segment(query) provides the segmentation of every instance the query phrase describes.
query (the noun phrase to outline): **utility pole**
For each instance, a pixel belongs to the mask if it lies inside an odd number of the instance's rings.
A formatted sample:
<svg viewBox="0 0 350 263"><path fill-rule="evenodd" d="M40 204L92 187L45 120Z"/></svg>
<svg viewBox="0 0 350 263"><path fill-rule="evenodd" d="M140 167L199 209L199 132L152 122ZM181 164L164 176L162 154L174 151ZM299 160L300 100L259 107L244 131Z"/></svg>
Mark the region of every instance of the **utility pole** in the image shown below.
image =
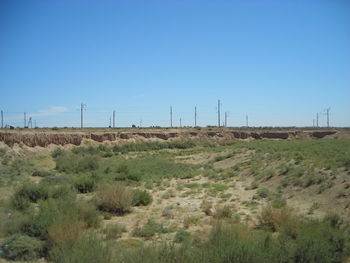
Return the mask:
<svg viewBox="0 0 350 263"><path fill-rule="evenodd" d="M220 100L218 100L218 127L220 127Z"/></svg>
<svg viewBox="0 0 350 263"><path fill-rule="evenodd" d="M142 128L142 117L140 120L140 128Z"/></svg>
<svg viewBox="0 0 350 263"><path fill-rule="evenodd" d="M181 117L179 121L180 123L180 128L182 128Z"/></svg>
<svg viewBox="0 0 350 263"><path fill-rule="evenodd" d="M225 119L224 126L227 127L227 117L228 113L226 111L225 114Z"/></svg>
<svg viewBox="0 0 350 263"><path fill-rule="evenodd" d="M113 127L111 125L111 117L109 117L109 128Z"/></svg>
<svg viewBox="0 0 350 263"><path fill-rule="evenodd" d="M116 111L114 109L113 114L113 128L115 128L115 115Z"/></svg>
<svg viewBox="0 0 350 263"><path fill-rule="evenodd" d="M24 112L24 128L26 128L26 112Z"/></svg>
<svg viewBox="0 0 350 263"><path fill-rule="evenodd" d="M246 115L246 127L249 127L248 122L248 115Z"/></svg>
<svg viewBox="0 0 350 263"><path fill-rule="evenodd" d="M316 127L319 127L319 113L317 113L316 116Z"/></svg>
<svg viewBox="0 0 350 263"><path fill-rule="evenodd" d="M1 110L1 128L4 128L3 123L3 110Z"/></svg>
<svg viewBox="0 0 350 263"><path fill-rule="evenodd" d="M195 127L197 127L197 108L195 105Z"/></svg>
<svg viewBox="0 0 350 263"><path fill-rule="evenodd" d="M173 127L172 122L172 106L170 106L170 123L171 129Z"/></svg>
<svg viewBox="0 0 350 263"><path fill-rule="evenodd" d="M81 112L81 128L83 128L83 111L86 110L86 104L81 103L81 110L80 108Z"/></svg>
<svg viewBox="0 0 350 263"><path fill-rule="evenodd" d="M329 117L330 107L326 109L327 119L327 126L329 129Z"/></svg>

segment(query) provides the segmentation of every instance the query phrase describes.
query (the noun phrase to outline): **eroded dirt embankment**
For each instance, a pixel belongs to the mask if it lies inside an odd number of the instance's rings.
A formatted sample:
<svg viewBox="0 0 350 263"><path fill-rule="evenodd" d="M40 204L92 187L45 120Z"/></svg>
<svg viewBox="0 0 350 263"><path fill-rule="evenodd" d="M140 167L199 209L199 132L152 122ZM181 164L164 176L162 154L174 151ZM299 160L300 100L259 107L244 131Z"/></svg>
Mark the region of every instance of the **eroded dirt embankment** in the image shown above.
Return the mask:
<svg viewBox="0 0 350 263"><path fill-rule="evenodd" d="M37 146L46 147L51 144L58 145L64 145L71 144L76 146L81 145L84 139L89 139L93 141L100 142L110 141L113 142L119 142L131 140L139 140L139 141L151 139L167 140L171 139L188 140L203 140L224 141L248 139L291 139L300 138L304 139L313 138L322 138L327 136L336 134L338 132L334 130L312 131L245 131L225 130L213 131L206 129L200 129L202 130L190 131L183 130L175 131L166 131L166 130L158 132L147 131L103 132L67 132L53 131L47 132L25 131L0 131L0 141L13 148L15 144L33 147Z"/></svg>

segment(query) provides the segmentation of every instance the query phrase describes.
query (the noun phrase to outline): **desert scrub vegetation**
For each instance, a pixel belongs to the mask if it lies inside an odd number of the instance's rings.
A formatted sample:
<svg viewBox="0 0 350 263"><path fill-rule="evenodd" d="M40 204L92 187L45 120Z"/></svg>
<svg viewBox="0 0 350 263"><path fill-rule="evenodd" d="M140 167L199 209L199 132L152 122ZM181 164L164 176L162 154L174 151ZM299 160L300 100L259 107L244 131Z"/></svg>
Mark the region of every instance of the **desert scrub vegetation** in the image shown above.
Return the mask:
<svg viewBox="0 0 350 263"><path fill-rule="evenodd" d="M308 164L312 163L316 167L330 169L343 167L349 170L350 166L350 140L344 139L320 139L318 140L309 140L277 141L266 141L268 140L259 141L243 142L236 144L236 147L243 147L253 151L262 157L258 159L281 160L288 160L286 161L294 160L295 164L302 164L300 163Z"/></svg>
<svg viewBox="0 0 350 263"><path fill-rule="evenodd" d="M181 142L177 141L174 141L170 142L152 142L134 143L126 144L118 146L118 145L113 147L113 152L120 153L136 152L147 151L152 151L164 149L185 149L192 148L196 146L196 143L192 141Z"/></svg>
<svg viewBox="0 0 350 263"><path fill-rule="evenodd" d="M132 231L132 235L136 237L141 237L146 239L150 239L152 237L157 233L162 234L171 232L171 229L164 227L164 226L153 219L149 219L146 224L142 227L138 227L136 228Z"/></svg>
<svg viewBox="0 0 350 263"><path fill-rule="evenodd" d="M132 204L133 200L133 196L131 190L127 187L120 184L115 184L113 185L102 185L98 190L94 198L96 204L98 208L102 211L113 213L120 215L122 215L130 211Z"/></svg>

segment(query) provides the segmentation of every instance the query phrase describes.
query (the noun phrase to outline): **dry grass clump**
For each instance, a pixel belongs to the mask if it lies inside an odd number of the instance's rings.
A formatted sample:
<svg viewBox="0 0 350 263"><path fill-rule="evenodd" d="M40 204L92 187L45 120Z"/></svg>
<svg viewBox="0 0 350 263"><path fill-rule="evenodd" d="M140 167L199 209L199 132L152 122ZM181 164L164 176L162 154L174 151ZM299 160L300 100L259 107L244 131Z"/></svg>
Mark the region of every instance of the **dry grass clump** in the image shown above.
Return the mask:
<svg viewBox="0 0 350 263"><path fill-rule="evenodd" d="M217 206L214 216L214 218L219 219L232 218L233 214L233 212L231 208L227 205L226 205L222 207Z"/></svg>
<svg viewBox="0 0 350 263"><path fill-rule="evenodd" d="M203 213L204 212L207 216L211 216L212 214L212 203L210 201L204 200L203 200L200 206L200 207Z"/></svg>
<svg viewBox="0 0 350 263"><path fill-rule="evenodd" d="M301 223L299 218L295 211L291 208L286 206L279 208L275 208L267 204L262 210L258 218L258 226L269 230L273 232L283 232L291 236L295 236L299 229Z"/></svg>
<svg viewBox="0 0 350 263"><path fill-rule="evenodd" d="M133 196L131 191L126 187L122 185L117 184L113 185L105 185L99 188L96 194L95 199L96 204L99 209L103 211L117 214L122 215L129 212L132 204Z"/></svg>

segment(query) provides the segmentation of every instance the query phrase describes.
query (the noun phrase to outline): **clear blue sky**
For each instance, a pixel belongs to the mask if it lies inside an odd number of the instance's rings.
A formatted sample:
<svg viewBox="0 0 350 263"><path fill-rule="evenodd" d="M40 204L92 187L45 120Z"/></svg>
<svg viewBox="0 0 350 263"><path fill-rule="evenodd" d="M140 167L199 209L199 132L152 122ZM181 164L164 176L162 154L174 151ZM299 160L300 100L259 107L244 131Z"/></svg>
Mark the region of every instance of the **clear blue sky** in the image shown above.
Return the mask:
<svg viewBox="0 0 350 263"><path fill-rule="evenodd" d="M253 126L310 126L317 112L323 113L324 109L331 107L331 126L350 126L350 0L243 0L239 1L219 0L160 0L126 1L52 0L1 0L0 7L0 108L5 112L5 123L23 127L23 111L33 117L39 126L79 126L80 117L78 109L81 102L88 104L85 112L86 126L106 126L114 108L117 113L117 126L138 125L142 117L144 126L153 125L169 126L169 105L173 106L175 126L181 116L183 125L193 125L194 106L198 107L198 125L216 125L216 103L219 98L222 102L222 112L229 112L228 125L245 126L245 115L249 114L249 124ZM325 125L325 116L320 114L320 125Z"/></svg>

